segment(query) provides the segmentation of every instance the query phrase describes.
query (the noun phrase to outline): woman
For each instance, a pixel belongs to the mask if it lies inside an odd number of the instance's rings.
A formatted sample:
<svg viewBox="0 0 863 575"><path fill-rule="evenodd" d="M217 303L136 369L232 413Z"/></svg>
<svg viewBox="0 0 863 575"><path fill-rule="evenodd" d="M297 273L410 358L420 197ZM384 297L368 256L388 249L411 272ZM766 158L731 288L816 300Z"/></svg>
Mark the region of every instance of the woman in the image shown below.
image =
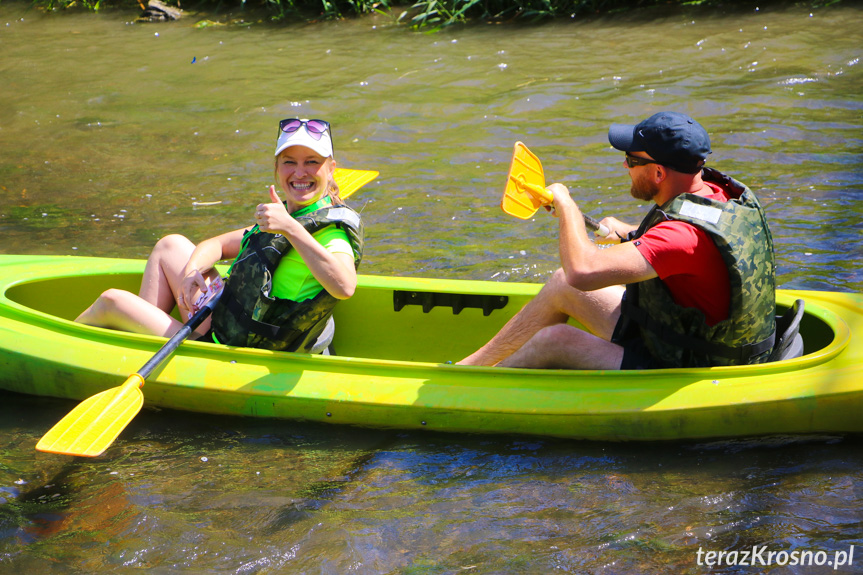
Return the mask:
<svg viewBox="0 0 863 575"><path fill-rule="evenodd" d="M284 202L270 185L270 203L259 204L255 210L255 225L250 229L239 229L202 241L197 246L181 235L169 235L159 241L148 258L139 295L116 289L106 291L76 319L85 324L168 337L178 331L183 324L169 315L176 304L181 318L189 318L202 306L201 297L220 275L214 267L220 260L236 258L228 273L223 293L210 319L197 328L197 336L223 344L289 351L318 352L327 345L320 336L329 323L336 301L352 297L357 283L356 269L362 256L363 230L359 215L342 203L334 179L335 164L330 126L323 120L282 119L275 154L275 180L286 196Z"/></svg>

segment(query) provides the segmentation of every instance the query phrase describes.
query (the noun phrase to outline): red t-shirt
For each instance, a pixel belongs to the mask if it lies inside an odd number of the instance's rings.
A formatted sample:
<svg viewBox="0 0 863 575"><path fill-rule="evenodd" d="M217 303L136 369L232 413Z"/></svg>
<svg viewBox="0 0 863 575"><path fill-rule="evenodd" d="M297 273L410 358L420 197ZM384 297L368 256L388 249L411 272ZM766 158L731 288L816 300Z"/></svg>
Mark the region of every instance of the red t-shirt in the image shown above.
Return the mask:
<svg viewBox="0 0 863 575"><path fill-rule="evenodd" d="M633 243L669 289L673 299L678 305L700 309L705 314L708 325L713 325L729 317L730 297L730 287L727 267L709 233L685 222L670 220L655 225ZM721 187L706 182L714 192L713 194L701 193L697 194L717 201L726 202L731 198Z"/></svg>

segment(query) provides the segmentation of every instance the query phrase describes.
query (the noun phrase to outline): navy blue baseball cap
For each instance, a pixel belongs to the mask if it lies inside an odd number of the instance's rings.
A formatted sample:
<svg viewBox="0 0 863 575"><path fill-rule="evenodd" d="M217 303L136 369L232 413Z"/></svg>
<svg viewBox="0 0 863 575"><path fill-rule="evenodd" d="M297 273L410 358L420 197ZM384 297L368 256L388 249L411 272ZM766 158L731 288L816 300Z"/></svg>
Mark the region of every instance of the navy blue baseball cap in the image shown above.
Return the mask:
<svg viewBox="0 0 863 575"><path fill-rule="evenodd" d="M658 162L676 171L691 174L698 173L707 157L711 153L710 140L706 130L696 121L687 115L675 112L666 111L658 113L636 125L614 124L609 128L608 137L610 143L614 148L626 152L645 152Z"/></svg>

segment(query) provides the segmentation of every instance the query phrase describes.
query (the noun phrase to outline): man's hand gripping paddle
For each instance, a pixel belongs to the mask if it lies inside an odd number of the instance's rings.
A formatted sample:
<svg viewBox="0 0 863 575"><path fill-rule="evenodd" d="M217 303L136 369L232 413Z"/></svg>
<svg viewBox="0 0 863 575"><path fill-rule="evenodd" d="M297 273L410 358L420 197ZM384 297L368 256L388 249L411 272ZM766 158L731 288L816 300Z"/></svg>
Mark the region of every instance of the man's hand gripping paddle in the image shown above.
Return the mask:
<svg viewBox="0 0 863 575"><path fill-rule="evenodd" d="M553 200L553 194L546 188L543 170L540 160L521 142L515 142L510 169L501 203L502 210L508 214L523 219L530 219L539 208L550 205ZM606 237L611 232L608 228L589 216L583 214L585 223L598 237Z"/></svg>

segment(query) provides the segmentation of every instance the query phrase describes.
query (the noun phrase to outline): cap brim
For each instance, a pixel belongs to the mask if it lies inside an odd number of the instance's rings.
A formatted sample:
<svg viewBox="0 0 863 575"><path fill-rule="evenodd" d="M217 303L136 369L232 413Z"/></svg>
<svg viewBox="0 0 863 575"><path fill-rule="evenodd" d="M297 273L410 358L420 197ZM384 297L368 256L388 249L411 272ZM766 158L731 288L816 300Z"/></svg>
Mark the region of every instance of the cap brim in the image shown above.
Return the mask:
<svg viewBox="0 0 863 575"><path fill-rule="evenodd" d="M319 140L312 137L307 131L304 125L297 130L289 134L282 132L279 137L276 150L274 155L277 156L283 151L288 148L296 146L303 146L312 150L316 153L323 157L333 157L333 149L331 137L328 132L324 132Z"/></svg>
<svg viewBox="0 0 863 575"><path fill-rule="evenodd" d="M636 149L635 142L635 126L624 124L612 124L609 129L608 134L609 143L615 148L621 151L627 152L644 151L640 149Z"/></svg>

